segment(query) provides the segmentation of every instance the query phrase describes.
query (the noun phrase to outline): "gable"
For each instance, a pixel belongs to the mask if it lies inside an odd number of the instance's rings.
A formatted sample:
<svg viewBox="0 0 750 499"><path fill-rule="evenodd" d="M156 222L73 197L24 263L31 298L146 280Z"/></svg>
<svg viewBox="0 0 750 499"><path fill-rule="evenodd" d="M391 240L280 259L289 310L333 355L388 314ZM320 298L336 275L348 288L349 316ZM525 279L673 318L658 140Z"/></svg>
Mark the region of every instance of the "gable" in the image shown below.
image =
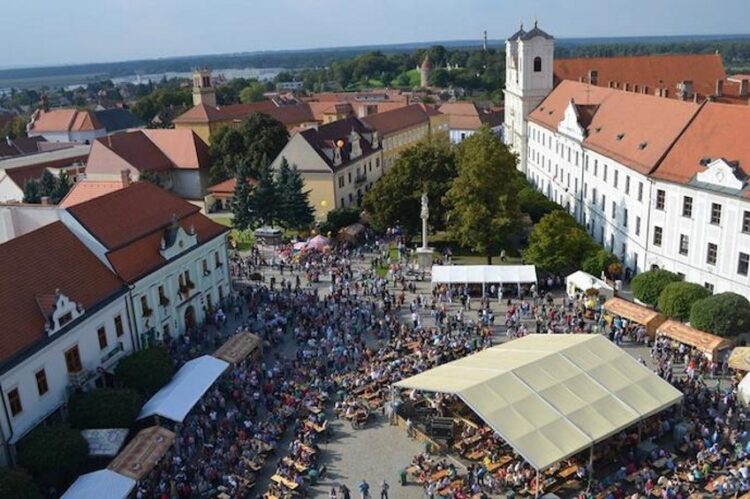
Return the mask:
<svg viewBox="0 0 750 499"><path fill-rule="evenodd" d="M719 158L708 164L706 170L696 174L696 180L701 183L707 184L714 187L739 191L743 189L744 185L744 181L739 177L737 169L723 158Z"/></svg>

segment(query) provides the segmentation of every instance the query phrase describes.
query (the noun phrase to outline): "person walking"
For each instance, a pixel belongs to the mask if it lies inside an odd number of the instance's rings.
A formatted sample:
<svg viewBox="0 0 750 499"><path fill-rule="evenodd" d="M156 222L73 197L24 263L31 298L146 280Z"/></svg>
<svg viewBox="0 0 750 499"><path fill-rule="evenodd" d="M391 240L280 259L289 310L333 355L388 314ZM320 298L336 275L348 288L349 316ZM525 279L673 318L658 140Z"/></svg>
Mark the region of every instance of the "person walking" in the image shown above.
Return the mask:
<svg viewBox="0 0 750 499"><path fill-rule="evenodd" d="M363 479L362 479L358 486L360 493L360 499L370 499L369 489L370 487L368 483Z"/></svg>
<svg viewBox="0 0 750 499"><path fill-rule="evenodd" d="M346 485L342 484L339 489L342 495L342 499L351 499L351 495L350 491Z"/></svg>
<svg viewBox="0 0 750 499"><path fill-rule="evenodd" d="M388 493L389 485L384 478L381 482L380 489L380 499L389 499Z"/></svg>

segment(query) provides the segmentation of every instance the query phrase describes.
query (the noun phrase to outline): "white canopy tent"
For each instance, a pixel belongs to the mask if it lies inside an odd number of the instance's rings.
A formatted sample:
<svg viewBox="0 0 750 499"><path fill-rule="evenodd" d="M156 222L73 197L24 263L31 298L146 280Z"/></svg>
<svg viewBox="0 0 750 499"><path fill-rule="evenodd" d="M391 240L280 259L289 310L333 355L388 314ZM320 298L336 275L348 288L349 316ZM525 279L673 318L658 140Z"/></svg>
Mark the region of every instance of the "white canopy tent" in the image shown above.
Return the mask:
<svg viewBox="0 0 750 499"><path fill-rule="evenodd" d="M175 374L171 381L152 397L143 407L138 419L142 419L154 415L161 416L177 422L182 422L186 415L222 373L226 370L229 365L226 361L218 359L208 354L188 362Z"/></svg>
<svg viewBox="0 0 750 499"><path fill-rule="evenodd" d="M447 266L435 265L432 269L432 284L482 284L483 292L486 284L516 284L520 295L520 288L522 284L535 284L537 280L535 265L451 265Z"/></svg>
<svg viewBox="0 0 750 499"><path fill-rule="evenodd" d="M638 422L679 402L683 394L601 335L529 335L446 364L398 382L395 386L427 391L456 394L520 455L538 471L576 454Z"/></svg>
<svg viewBox="0 0 750 499"><path fill-rule="evenodd" d="M604 281L592 275L582 271L577 271L566 277L566 289L568 296L572 298L579 292L584 292L587 290L592 288L597 290L601 296L605 297L608 299L614 297L614 288L612 287Z"/></svg>
<svg viewBox="0 0 750 499"><path fill-rule="evenodd" d="M750 406L750 373L747 373L740 382L737 389L739 398L744 407Z"/></svg>
<svg viewBox="0 0 750 499"><path fill-rule="evenodd" d="M68 489L62 497L62 499L100 499L105 497L111 499L124 499L129 497L137 482L133 479L107 469L103 469L90 473L79 476L73 484Z"/></svg>

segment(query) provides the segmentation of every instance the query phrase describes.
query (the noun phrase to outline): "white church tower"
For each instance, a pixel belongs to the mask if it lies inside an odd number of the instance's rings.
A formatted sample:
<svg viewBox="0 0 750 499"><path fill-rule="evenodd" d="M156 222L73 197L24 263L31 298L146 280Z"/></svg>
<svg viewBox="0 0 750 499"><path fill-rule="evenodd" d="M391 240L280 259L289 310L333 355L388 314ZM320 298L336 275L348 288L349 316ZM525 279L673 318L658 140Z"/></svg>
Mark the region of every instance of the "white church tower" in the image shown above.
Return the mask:
<svg viewBox="0 0 750 499"><path fill-rule="evenodd" d="M554 38L540 29L535 21L533 30L526 32L523 27L506 41L506 81L504 93L505 102L504 137L506 142L519 156L519 169L525 173L526 169L527 141L527 116L553 90Z"/></svg>

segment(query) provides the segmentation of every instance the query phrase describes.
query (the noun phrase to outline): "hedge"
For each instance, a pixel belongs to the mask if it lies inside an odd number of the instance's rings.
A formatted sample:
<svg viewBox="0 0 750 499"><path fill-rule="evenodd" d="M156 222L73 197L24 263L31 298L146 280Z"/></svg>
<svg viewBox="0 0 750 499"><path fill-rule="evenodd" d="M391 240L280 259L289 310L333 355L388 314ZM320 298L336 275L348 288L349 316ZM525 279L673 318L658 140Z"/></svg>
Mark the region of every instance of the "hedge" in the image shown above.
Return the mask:
<svg viewBox="0 0 750 499"><path fill-rule="evenodd" d="M712 294L704 287L695 283L681 281L669 283L660 294L658 301L658 306L659 310L668 316L683 321L688 321L690 316L690 312L693 305L696 301L706 298Z"/></svg>
<svg viewBox="0 0 750 499"><path fill-rule="evenodd" d="M41 495L37 487L32 478L28 473L21 469L0 468L0 497L7 499L41 499Z"/></svg>
<svg viewBox="0 0 750 499"><path fill-rule="evenodd" d="M87 392L79 392L74 394L69 403L69 414L71 426L78 429L130 428L138 415L141 405L141 397L138 392L132 389L97 389Z"/></svg>
<svg viewBox="0 0 750 499"><path fill-rule="evenodd" d="M134 353L118 362L115 372L115 378L118 385L138 391L142 396L149 397L155 393L170 381L175 371L173 360L164 349L157 347L152 347Z"/></svg>
<svg viewBox="0 0 750 499"><path fill-rule="evenodd" d="M88 445L79 431L60 425L55 426L38 427L22 440L19 446L18 459L20 465L31 472L34 476L39 477L49 474L55 474L64 477L72 477L81 469L88 456Z"/></svg>
<svg viewBox="0 0 750 499"><path fill-rule="evenodd" d="M631 289L635 298L642 302L653 306L657 305L659 297L666 286L673 282L681 281L681 278L676 274L662 269L658 269L641 273L635 276L631 283Z"/></svg>
<svg viewBox="0 0 750 499"><path fill-rule="evenodd" d="M744 296L731 292L725 292L696 301L693 305L690 312L690 323L692 327L724 337L732 337L750 331L750 303Z"/></svg>

